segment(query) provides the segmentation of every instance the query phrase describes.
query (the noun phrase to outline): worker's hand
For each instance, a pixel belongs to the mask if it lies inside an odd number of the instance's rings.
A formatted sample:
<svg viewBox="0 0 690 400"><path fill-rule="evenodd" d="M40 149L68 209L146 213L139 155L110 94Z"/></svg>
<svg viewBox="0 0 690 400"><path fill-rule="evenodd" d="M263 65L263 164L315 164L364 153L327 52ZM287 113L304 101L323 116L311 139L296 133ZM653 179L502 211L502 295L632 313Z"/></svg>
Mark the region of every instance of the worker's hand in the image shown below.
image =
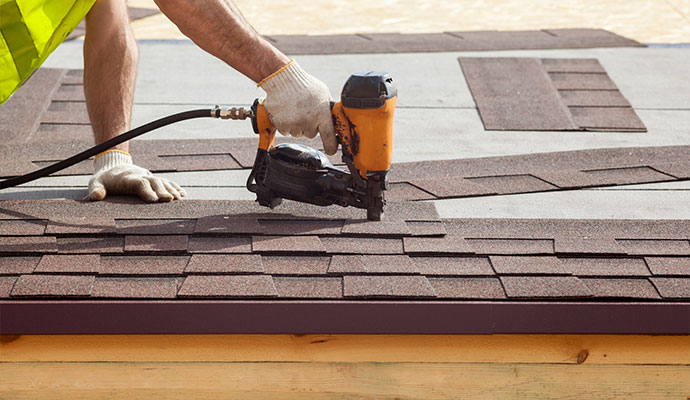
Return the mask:
<svg viewBox="0 0 690 400"><path fill-rule="evenodd" d="M131 157L128 153L117 150L110 150L97 156L94 162L94 174L89 182L89 193L88 198L95 201L103 200L109 194L127 194L136 195L146 202L154 202L159 201L166 202L179 199L186 194L180 186L173 182L163 178L156 177L147 169L134 165Z"/></svg>
<svg viewBox="0 0 690 400"><path fill-rule="evenodd" d="M331 98L330 93L325 84L307 73L293 60L285 66L259 83L259 87L265 90L267 94L264 104L277 130L283 134L298 137L304 136L308 138L314 138L319 132L323 143L324 149L327 154L335 154L338 145L335 135L330 106Z"/></svg>

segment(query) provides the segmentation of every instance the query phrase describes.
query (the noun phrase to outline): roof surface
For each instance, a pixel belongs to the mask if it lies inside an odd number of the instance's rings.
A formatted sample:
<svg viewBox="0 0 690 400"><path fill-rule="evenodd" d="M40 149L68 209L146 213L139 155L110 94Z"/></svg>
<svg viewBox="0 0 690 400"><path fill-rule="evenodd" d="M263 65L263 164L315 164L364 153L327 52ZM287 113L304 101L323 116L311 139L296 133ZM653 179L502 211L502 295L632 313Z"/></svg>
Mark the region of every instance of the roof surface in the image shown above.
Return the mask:
<svg viewBox="0 0 690 400"><path fill-rule="evenodd" d="M387 208L382 222L367 222L364 210L312 206L288 201L272 212L253 203L241 189L255 154L256 138L244 135L211 138L135 140L131 146L137 163L156 172L189 173L192 199L165 204L145 204L135 199L115 197L96 203L81 200L92 165L87 161L36 184L1 194L0 207L0 330L4 333L296 333L319 332L370 333L690 333L690 221L686 218L654 218L654 203L644 218L461 218L446 211L439 213L437 206L472 198L501 199L517 194L566 193L644 183L682 184L690 178L690 143L679 135L672 145L649 147L637 145L636 138L668 131L627 98L598 60L587 57L482 57L455 53L455 73L441 78L463 84L478 108L444 108L446 115L468 111L481 123L470 126L481 134L506 128L505 135L544 130L557 142L562 134L598 135L583 130L614 131L619 145L608 148L546 152L531 149L507 155L477 154L471 157L439 157L427 143L416 149L409 144L424 141L425 134L403 119L397 132L408 157L391 168ZM86 149L92 140L83 98L81 70L41 69L0 111L0 175L6 177L25 173ZM640 45L602 30L575 30L554 33L477 33L459 38L451 34L272 38L295 53L399 52ZM424 108L409 105L423 85L408 84L410 92L397 115L412 116L447 134L431 115L414 114ZM529 89L538 108L529 108L507 94ZM511 78L496 86L492 74ZM567 44L552 44L559 37L570 38ZM222 191L224 183L243 193ZM454 125L461 135L471 128ZM680 214L687 205L676 204ZM136 107L152 107L142 101Z"/></svg>

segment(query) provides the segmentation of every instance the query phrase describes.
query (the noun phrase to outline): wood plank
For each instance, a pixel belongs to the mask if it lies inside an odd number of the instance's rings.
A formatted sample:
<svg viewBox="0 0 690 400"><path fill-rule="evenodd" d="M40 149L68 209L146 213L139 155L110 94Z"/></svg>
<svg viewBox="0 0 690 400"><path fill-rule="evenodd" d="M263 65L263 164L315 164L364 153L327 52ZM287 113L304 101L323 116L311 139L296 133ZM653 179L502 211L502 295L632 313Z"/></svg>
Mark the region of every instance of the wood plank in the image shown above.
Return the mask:
<svg viewBox="0 0 690 400"><path fill-rule="evenodd" d="M4 336L0 346L0 362L61 362L78 361L101 362L239 362L243 361L264 362L463 362L530 363L645 364L665 364L690 365L690 336L592 335L23 335L19 336Z"/></svg>
<svg viewBox="0 0 690 400"><path fill-rule="evenodd" d="M5 363L0 365L0 398L25 399L130 399L135 398L158 399L256 398L305 399L444 399L451 398L474 399L522 399L549 398L588 399L594 398L621 399L685 399L690 393L690 366L558 365L524 364L408 363Z"/></svg>

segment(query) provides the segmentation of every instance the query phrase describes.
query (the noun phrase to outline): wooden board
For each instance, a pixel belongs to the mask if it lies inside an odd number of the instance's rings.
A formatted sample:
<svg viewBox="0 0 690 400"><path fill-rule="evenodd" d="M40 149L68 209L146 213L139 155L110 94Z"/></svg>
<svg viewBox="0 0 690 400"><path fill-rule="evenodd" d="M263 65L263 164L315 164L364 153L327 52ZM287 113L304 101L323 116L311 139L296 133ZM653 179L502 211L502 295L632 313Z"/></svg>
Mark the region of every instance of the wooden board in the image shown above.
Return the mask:
<svg viewBox="0 0 690 400"><path fill-rule="evenodd" d="M0 398L23 399L177 399L241 398L264 399L446 399L451 398L474 399L531 399L546 398L591 399L686 399L690 394L690 366L559 365L553 364L381 363L2 363L0 367Z"/></svg>
<svg viewBox="0 0 690 400"><path fill-rule="evenodd" d="M0 342L0 362L69 362L73 361L94 362L443 362L597 364L642 365L657 364L690 365L690 336L590 335L53 335L23 335L19 336L3 336Z"/></svg>

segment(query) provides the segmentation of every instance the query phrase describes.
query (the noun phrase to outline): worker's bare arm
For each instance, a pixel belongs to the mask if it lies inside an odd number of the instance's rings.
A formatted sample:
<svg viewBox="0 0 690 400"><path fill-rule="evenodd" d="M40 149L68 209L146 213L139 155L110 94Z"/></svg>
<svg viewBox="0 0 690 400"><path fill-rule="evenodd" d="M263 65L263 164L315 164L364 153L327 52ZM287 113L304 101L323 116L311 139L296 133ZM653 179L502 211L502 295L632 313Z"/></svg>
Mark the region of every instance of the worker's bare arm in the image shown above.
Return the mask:
<svg viewBox="0 0 690 400"><path fill-rule="evenodd" d="M274 47L253 29L233 2L229 0L155 0L161 11L188 37L204 50L217 57L257 83L289 62L289 58Z"/></svg>

